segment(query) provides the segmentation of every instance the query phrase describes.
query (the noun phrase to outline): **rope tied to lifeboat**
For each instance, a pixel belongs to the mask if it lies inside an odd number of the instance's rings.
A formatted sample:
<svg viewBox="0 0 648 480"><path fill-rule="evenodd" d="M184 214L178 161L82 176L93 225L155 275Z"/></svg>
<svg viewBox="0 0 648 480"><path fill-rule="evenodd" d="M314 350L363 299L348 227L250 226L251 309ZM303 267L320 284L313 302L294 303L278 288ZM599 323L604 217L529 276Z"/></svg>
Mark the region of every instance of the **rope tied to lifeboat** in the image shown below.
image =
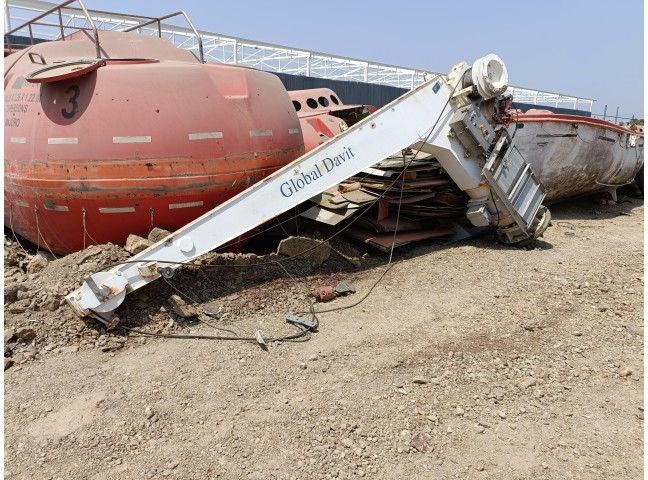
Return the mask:
<svg viewBox="0 0 648 480"><path fill-rule="evenodd" d="M153 207L151 207L149 208L150 214L150 223L149 228L147 233L147 237L149 236L154 227L154 211Z"/></svg>
<svg viewBox="0 0 648 480"><path fill-rule="evenodd" d="M19 246L22 251L26 254L28 254L28 253L22 245L18 239L15 233L13 226L13 219L12 215L13 203L9 203L9 219L10 229L12 233L13 239Z"/></svg>
<svg viewBox="0 0 648 480"><path fill-rule="evenodd" d="M83 249L87 248L86 247L86 235L93 241L95 245L99 244L89 233L86 226L86 212L87 212L85 208L83 208L82 211L83 236Z"/></svg>
<svg viewBox="0 0 648 480"><path fill-rule="evenodd" d="M40 230L39 224L38 207L34 205L34 210L36 223L37 233L37 249L40 249L40 239L42 239L46 248L52 256L53 258L57 258L47 243Z"/></svg>

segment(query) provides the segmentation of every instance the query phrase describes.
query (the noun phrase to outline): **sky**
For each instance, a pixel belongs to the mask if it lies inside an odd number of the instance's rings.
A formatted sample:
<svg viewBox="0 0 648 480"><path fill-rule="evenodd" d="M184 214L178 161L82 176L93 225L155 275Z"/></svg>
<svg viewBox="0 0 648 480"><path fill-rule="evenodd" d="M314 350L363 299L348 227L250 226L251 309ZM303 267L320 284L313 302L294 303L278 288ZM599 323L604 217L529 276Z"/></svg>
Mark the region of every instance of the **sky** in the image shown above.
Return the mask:
<svg viewBox="0 0 648 480"><path fill-rule="evenodd" d="M644 0L494 0L486 1L391 0L331 0L316 2L293 0L271 1L251 0L224 1L192 0L141 0L128 2L113 0L84 0L87 8L153 16L160 16L183 9L199 30L258 41L427 71L444 73L461 60L470 62L491 52L499 55L507 66L510 85L593 99L592 113L602 115L607 104L607 116L615 114L618 106L620 118L644 118Z"/></svg>

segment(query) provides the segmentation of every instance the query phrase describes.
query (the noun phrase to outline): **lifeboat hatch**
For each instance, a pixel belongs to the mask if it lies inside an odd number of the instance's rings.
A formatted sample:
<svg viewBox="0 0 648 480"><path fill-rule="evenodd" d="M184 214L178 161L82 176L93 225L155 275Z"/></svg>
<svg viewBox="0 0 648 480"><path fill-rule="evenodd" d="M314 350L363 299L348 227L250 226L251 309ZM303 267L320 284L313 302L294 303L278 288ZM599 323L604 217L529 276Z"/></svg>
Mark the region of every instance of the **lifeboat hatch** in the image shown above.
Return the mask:
<svg viewBox="0 0 648 480"><path fill-rule="evenodd" d="M55 82L77 77L88 73L95 70L99 67L105 64L105 59L84 59L69 61L56 62L33 71L25 76L26 80L31 83L48 83Z"/></svg>

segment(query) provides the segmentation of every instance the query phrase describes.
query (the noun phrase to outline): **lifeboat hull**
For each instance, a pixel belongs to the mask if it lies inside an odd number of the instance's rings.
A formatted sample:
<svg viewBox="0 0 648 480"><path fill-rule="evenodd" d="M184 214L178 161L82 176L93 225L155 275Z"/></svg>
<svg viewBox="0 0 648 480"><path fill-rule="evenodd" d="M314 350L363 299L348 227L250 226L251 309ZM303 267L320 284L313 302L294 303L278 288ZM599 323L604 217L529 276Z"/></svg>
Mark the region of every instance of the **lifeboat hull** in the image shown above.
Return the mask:
<svg viewBox="0 0 648 480"><path fill-rule="evenodd" d="M526 113L514 115L509 130L517 147L547 190L547 200L557 200L607 190L612 190L633 181L643 164L643 149L644 139L642 130L619 126L612 123L587 117L557 114L545 111L535 111L531 110Z"/></svg>
<svg viewBox="0 0 648 480"><path fill-rule="evenodd" d="M348 105L343 103L336 93L332 90L327 88L315 88L304 90L294 90L288 92L300 120L306 151L309 151L324 143L329 139L334 137L377 110L374 106L357 104Z"/></svg>
<svg viewBox="0 0 648 480"><path fill-rule="evenodd" d="M34 72L46 66L69 63L73 60L92 57L96 47L82 32L61 41L39 44L5 58L5 225L30 241L59 254L68 254L92 244L110 243L123 244L130 233L145 236L153 226L174 231L305 153L299 118L280 80L272 74L233 66L200 63L190 52L174 48L166 40L120 32L100 32L101 47L106 56L97 67L76 76L74 72L42 81Z"/></svg>

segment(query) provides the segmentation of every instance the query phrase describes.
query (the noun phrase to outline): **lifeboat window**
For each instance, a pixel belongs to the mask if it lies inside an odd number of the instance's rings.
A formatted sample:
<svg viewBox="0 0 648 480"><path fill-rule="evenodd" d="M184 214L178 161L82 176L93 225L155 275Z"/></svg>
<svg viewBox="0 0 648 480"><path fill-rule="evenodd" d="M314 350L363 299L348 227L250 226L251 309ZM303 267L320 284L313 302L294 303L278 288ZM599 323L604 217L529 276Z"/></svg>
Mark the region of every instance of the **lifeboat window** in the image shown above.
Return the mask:
<svg viewBox="0 0 648 480"><path fill-rule="evenodd" d="M301 109L301 103L299 101L295 100L292 101L292 102L296 111L300 111Z"/></svg>
<svg viewBox="0 0 648 480"><path fill-rule="evenodd" d="M329 105L329 102L327 98L323 96L322 96L318 98L318 102L321 106L326 107Z"/></svg>
<svg viewBox="0 0 648 480"><path fill-rule="evenodd" d="M318 105L314 98L308 98L307 100L307 104L310 108L315 109L319 106Z"/></svg>
<svg viewBox="0 0 648 480"><path fill-rule="evenodd" d="M330 95L330 97L332 101L335 105L339 105L339 101L335 95Z"/></svg>

